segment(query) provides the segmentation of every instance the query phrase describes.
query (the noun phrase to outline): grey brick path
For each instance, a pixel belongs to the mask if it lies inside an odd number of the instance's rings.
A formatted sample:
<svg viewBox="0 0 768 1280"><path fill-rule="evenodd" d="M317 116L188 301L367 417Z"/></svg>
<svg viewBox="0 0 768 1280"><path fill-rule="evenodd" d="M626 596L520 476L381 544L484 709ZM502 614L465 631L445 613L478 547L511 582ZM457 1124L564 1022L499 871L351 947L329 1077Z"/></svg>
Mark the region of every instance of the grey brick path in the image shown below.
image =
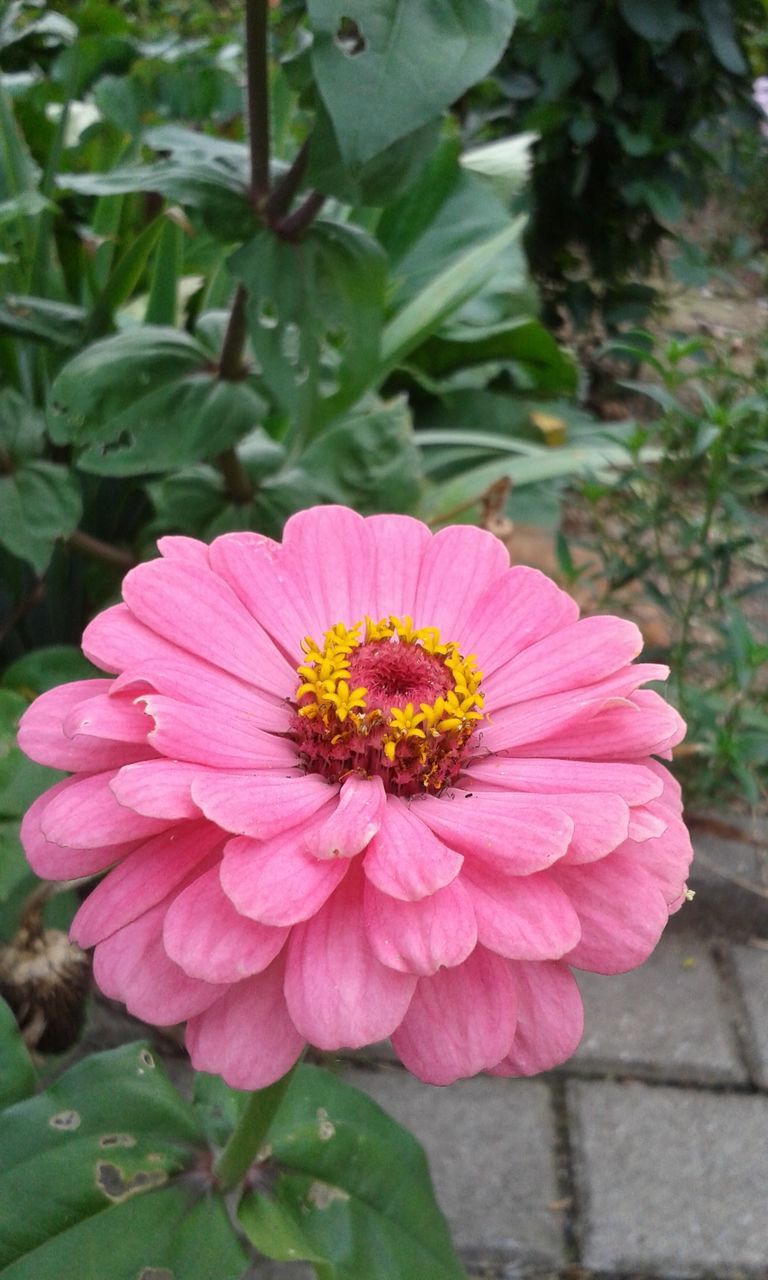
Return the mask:
<svg viewBox="0 0 768 1280"><path fill-rule="evenodd" d="M349 1078L417 1136L426 1149L438 1198L452 1226L455 1242L466 1254L503 1258L522 1252L554 1263L563 1260L562 1212L551 1206L559 1200L554 1151L555 1145L554 1119L547 1085L537 1080L500 1080L484 1077L463 1081L447 1089L426 1086L400 1071L355 1072Z"/></svg>
<svg viewBox="0 0 768 1280"><path fill-rule="evenodd" d="M583 1066L591 1070L615 1071L617 1066L648 1078L687 1080L697 1083L744 1082L748 1075L739 1055L726 998L713 958L705 945L695 937L685 934L667 936L644 966L624 975L577 974L587 1014L584 1036L570 1067ZM708 1011L707 1026L702 1025L703 1011Z"/></svg>
<svg viewBox="0 0 768 1280"><path fill-rule="evenodd" d="M569 1108L575 1128L577 1172L583 1205L581 1258L588 1267L606 1270L658 1270L668 1275L712 1272L720 1276L726 1268L768 1269L768 1106L764 1097L718 1095L695 1090L650 1086L636 1081L618 1084L571 1081L568 1086Z"/></svg>

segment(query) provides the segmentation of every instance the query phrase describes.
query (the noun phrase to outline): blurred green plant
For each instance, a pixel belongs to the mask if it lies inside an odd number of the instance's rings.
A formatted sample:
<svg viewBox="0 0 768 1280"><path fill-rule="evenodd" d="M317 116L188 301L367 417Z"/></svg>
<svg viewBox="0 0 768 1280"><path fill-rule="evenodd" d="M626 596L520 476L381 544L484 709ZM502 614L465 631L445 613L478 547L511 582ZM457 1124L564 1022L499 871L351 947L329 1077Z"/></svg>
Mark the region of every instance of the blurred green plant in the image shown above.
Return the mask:
<svg viewBox="0 0 768 1280"><path fill-rule="evenodd" d="M651 400L659 415L637 428L626 442L635 464L608 480L586 480L578 491L587 510L589 532L578 538L587 547L609 600L633 583L655 603L668 628L672 691L689 725L688 738L675 756L690 799L708 800L741 791L753 807L764 803L768 789L768 577L766 497L768 493L768 362L763 354L752 368L736 369L731 353L706 338L674 340L659 348L648 333L638 330L608 350L649 371L652 380L627 379L620 385ZM563 566L579 577L566 543ZM655 461L641 460L641 450L653 449Z"/></svg>
<svg viewBox="0 0 768 1280"><path fill-rule="evenodd" d="M758 116L751 98L751 74L744 47L765 28L763 0L677 0L666 4L635 0L576 0L539 0L522 18L512 44L493 76L464 100L464 123L470 137L494 135L511 130L533 130L538 135L532 174L532 212L525 243L535 277L546 287L551 320L566 308L578 325L586 324L598 313L609 330L641 322L655 295L646 280L663 239L673 234L686 208L700 206L719 171L732 171L742 135L758 133Z"/></svg>

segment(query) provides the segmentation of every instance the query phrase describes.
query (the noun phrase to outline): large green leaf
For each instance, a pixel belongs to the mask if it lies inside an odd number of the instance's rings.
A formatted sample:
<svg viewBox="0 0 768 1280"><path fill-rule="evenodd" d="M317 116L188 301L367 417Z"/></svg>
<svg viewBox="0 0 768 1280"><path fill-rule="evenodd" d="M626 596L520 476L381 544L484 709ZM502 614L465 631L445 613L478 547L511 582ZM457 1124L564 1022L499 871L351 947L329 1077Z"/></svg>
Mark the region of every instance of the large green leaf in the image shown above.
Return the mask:
<svg viewBox="0 0 768 1280"><path fill-rule="evenodd" d="M97 342L75 357L61 372L53 385L50 430L55 441L83 446L78 465L84 470L108 475L127 475L172 470L214 455L236 442L260 421L267 407L250 380L220 381L206 349L190 335L168 327L146 326Z"/></svg>
<svg viewBox="0 0 768 1280"><path fill-rule="evenodd" d="M79 648L69 645L50 645L33 651L16 660L5 669L0 683L7 689L16 691L30 698L64 683L98 677L104 675L84 657Z"/></svg>
<svg viewBox="0 0 768 1280"><path fill-rule="evenodd" d="M512 373L513 379L525 389L548 395L567 394L576 391L577 371L575 363L537 320L523 318L479 334L472 325L457 325L427 341L414 357L419 367L435 379L491 362L500 363Z"/></svg>
<svg viewBox="0 0 768 1280"><path fill-rule="evenodd" d="M0 1176L0 1275L3 1280L123 1280L173 1275L188 1280L237 1280L247 1261L230 1227L223 1199L213 1196L208 1178L196 1173L205 1139L194 1113L165 1078L146 1046L135 1044L89 1058L70 1070L43 1094L13 1106L0 1116L0 1146L4 1154Z"/></svg>
<svg viewBox="0 0 768 1280"><path fill-rule="evenodd" d="M27 1097L34 1091L36 1078L33 1066L22 1040L14 1015L4 1000L0 997L0 1108L9 1106Z"/></svg>
<svg viewBox="0 0 768 1280"><path fill-rule="evenodd" d="M196 150L188 141L189 131L168 127L147 132L151 144L172 153L171 157L152 164L119 167L103 173L60 174L56 181L60 187L87 195L108 196L139 191L155 191L173 201L199 210L209 231L219 239L231 244L252 234L256 222L247 197L247 149L241 145L193 134L200 141ZM219 146L206 145L215 141Z"/></svg>
<svg viewBox="0 0 768 1280"><path fill-rule="evenodd" d="M228 266L248 290L248 320L251 343L265 381L277 400L296 419L322 424L355 402L378 370L385 281L385 258L377 242L357 227L320 220L299 243L288 243L264 229L233 255Z"/></svg>
<svg viewBox="0 0 768 1280"><path fill-rule="evenodd" d="M308 14L314 36L312 62L317 84L334 125L341 153L349 167L359 166L438 115L496 64L513 29L515 10L512 0L454 0L450 3L417 3L405 0L308 0Z"/></svg>
<svg viewBox="0 0 768 1280"><path fill-rule="evenodd" d="M698 0L707 35L714 53L718 60L725 69L733 74L741 76L747 74L748 67L738 42L734 21L735 7L727 0Z"/></svg>
<svg viewBox="0 0 768 1280"><path fill-rule="evenodd" d="M38 574L43 574L51 558L56 540L73 532L79 522L82 506L77 479L65 467L47 461L31 461L0 477L0 543L15 555L31 564Z"/></svg>
<svg viewBox="0 0 768 1280"><path fill-rule="evenodd" d="M415 442L409 409L404 399L398 399L388 404L374 404L330 426L301 456L302 467L311 477L316 490L324 500L353 506L363 514L386 511L409 512L418 499L421 487L421 459Z"/></svg>
<svg viewBox="0 0 768 1280"><path fill-rule="evenodd" d="M445 1221L435 1201L424 1155L416 1140L362 1093L317 1068L301 1066L268 1134L276 1174L268 1192L246 1194L237 1215L247 1235L262 1253L279 1260L306 1259L318 1265L318 1274L331 1280L463 1280L464 1272L453 1251Z"/></svg>

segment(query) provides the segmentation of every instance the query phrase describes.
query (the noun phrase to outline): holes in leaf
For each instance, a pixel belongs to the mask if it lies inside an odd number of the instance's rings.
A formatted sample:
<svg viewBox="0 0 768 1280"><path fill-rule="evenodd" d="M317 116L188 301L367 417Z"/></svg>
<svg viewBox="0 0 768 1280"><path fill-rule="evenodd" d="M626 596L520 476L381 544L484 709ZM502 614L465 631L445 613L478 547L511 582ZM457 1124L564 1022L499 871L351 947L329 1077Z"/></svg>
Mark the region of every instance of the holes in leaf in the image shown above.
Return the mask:
<svg viewBox="0 0 768 1280"><path fill-rule="evenodd" d="M260 326L266 329L274 329L278 323L278 314L274 303L269 299L263 299L260 305L258 315L258 322Z"/></svg>
<svg viewBox="0 0 768 1280"><path fill-rule="evenodd" d="M348 16L342 16L335 37L335 42L338 48L348 57L354 57L365 51L366 41L357 23Z"/></svg>
<svg viewBox="0 0 768 1280"><path fill-rule="evenodd" d="M300 357L301 341L301 333L299 327L294 322L289 322L285 326L281 336L281 348L283 356L287 362L293 365L297 365Z"/></svg>

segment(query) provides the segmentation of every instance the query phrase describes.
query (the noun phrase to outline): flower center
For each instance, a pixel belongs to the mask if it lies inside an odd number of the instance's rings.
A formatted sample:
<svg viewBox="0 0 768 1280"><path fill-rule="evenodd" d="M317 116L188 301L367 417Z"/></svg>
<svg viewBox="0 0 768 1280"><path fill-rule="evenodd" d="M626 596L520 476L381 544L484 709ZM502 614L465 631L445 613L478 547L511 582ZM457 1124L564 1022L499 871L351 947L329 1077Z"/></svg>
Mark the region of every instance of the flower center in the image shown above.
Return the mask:
<svg viewBox="0 0 768 1280"><path fill-rule="evenodd" d="M301 679L295 695L297 710L294 727L302 761L308 769L336 782L352 772L381 776L387 791L406 796L422 791L438 792L456 779L466 758L468 741L483 716L483 697L473 655L463 656L454 642L442 643L436 627L414 628L411 618L390 617L374 622L368 619L349 628L338 622L325 634L322 646L308 636L302 644L306 660L296 668Z"/></svg>

